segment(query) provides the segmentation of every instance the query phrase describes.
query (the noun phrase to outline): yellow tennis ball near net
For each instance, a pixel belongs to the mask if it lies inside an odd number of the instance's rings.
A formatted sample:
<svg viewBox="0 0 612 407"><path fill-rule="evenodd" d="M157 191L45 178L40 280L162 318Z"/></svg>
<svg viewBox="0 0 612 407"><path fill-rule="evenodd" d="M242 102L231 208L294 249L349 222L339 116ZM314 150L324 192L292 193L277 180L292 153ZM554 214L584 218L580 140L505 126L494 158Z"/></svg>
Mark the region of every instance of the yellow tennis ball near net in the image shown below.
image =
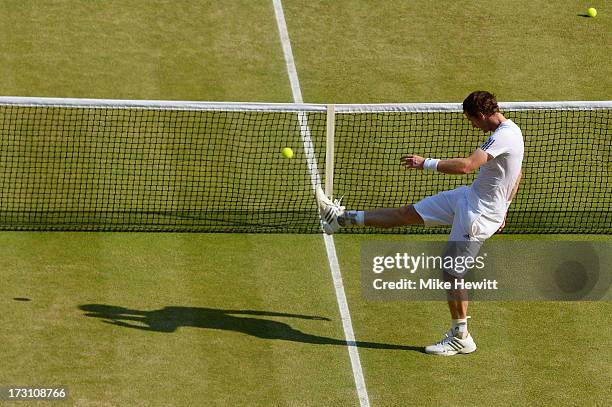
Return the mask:
<svg viewBox="0 0 612 407"><path fill-rule="evenodd" d="M591 7L592 8L588 8L587 13L590 17L596 17L597 13L597 10L595 8Z"/></svg>
<svg viewBox="0 0 612 407"><path fill-rule="evenodd" d="M291 159L294 155L294 153L292 149L288 147L286 147L282 149L282 153L283 157L288 158L286 159Z"/></svg>

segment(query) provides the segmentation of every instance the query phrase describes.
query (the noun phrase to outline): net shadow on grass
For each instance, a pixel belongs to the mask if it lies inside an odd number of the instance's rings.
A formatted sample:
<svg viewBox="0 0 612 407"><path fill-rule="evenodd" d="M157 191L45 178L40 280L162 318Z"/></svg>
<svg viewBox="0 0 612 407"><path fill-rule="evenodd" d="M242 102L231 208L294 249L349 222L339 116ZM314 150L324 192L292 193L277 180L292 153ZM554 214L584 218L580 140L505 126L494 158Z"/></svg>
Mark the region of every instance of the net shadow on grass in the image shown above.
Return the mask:
<svg viewBox="0 0 612 407"><path fill-rule="evenodd" d="M264 311L248 310L232 310L198 307L168 306L158 310L147 311L102 304L85 304L78 307L85 312L84 316L99 318L105 323L127 328L166 333L172 333L181 327L190 327L231 331L238 332L264 339L282 340L321 345L335 345L346 346L348 341L305 333L292 327L286 323L264 318L257 318L253 316L264 317L281 317L312 320L331 321L325 317ZM423 352L424 347L358 341L353 345L362 348L392 350L405 350Z"/></svg>

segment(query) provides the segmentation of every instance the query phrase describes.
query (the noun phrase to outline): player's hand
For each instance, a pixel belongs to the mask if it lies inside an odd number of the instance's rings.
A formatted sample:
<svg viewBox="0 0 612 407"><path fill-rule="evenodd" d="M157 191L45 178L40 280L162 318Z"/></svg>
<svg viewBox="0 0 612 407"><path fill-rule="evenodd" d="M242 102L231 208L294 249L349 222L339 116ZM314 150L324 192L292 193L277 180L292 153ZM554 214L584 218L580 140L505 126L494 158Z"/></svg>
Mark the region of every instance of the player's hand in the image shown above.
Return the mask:
<svg viewBox="0 0 612 407"><path fill-rule="evenodd" d="M496 232L496 233L500 233L504 228L506 224L506 220L504 217L504 219L500 226Z"/></svg>
<svg viewBox="0 0 612 407"><path fill-rule="evenodd" d="M401 165L402 165L407 168L422 169L423 169L423 164L425 160L424 158L417 155L405 155L407 156L403 156L400 160Z"/></svg>

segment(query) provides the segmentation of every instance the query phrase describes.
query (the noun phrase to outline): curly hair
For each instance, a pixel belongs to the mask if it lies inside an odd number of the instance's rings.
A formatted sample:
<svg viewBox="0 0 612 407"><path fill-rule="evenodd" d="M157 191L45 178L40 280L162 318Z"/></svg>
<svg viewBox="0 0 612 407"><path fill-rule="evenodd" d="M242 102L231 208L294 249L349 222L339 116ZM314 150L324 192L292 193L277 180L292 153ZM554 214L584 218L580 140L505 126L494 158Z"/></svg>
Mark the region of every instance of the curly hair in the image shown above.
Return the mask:
<svg viewBox="0 0 612 407"><path fill-rule="evenodd" d="M500 111L498 105L495 95L492 94L486 91L474 91L463 101L463 109L469 116L476 117L480 112L486 116L490 116Z"/></svg>

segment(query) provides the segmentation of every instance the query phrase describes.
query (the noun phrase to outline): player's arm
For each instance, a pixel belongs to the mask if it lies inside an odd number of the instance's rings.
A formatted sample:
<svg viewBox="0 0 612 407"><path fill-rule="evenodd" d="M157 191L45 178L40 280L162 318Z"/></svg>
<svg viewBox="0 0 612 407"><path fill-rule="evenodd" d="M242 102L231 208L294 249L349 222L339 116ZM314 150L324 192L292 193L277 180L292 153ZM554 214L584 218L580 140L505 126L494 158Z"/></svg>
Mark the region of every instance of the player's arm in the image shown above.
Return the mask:
<svg viewBox="0 0 612 407"><path fill-rule="evenodd" d="M478 147L470 156L463 158L456 158L445 160L437 160L436 171L448 174L468 174L478 169L490 159L493 159L490 155ZM401 164L408 168L423 169L428 165L425 158L415 155L408 155L401 158Z"/></svg>

